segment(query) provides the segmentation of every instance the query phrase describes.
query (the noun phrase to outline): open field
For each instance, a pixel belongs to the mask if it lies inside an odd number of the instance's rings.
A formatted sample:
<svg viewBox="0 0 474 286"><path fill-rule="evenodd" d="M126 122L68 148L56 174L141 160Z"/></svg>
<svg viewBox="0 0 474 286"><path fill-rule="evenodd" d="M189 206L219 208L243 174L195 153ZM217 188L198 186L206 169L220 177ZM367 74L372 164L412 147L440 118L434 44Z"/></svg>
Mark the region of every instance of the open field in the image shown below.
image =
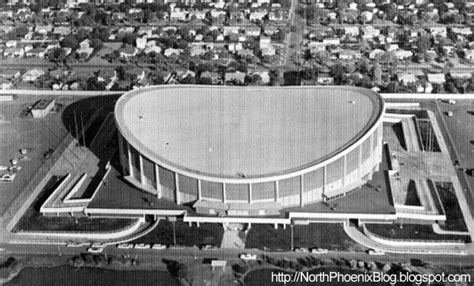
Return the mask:
<svg viewBox="0 0 474 286"><path fill-rule="evenodd" d="M194 224L191 228L188 224L181 221L176 221L176 241L177 245L192 246L199 246L203 244L216 246L220 247L224 231L223 227L219 224L203 223L198 227ZM173 245L173 223L164 219L161 220L156 228L148 234L135 240L134 243L159 243L167 245Z"/></svg>
<svg viewBox="0 0 474 286"><path fill-rule="evenodd" d="M308 225L297 225L293 226L294 236L294 247L306 247L304 248L319 247L334 250L352 250L363 248L355 242L344 232L342 223L312 223ZM252 248L265 249L275 251L287 251L291 249L291 230L289 226L285 229L281 228L275 229L273 225L261 224L254 224L248 232L245 248Z"/></svg>
<svg viewBox="0 0 474 286"><path fill-rule="evenodd" d="M455 241L462 240L460 241L470 242L470 236L448 235L443 235L435 233L431 225L413 224L365 224L365 225L369 231L377 235L390 239L406 240L415 241L417 240L422 241L428 240L429 241L442 241L451 240Z"/></svg>

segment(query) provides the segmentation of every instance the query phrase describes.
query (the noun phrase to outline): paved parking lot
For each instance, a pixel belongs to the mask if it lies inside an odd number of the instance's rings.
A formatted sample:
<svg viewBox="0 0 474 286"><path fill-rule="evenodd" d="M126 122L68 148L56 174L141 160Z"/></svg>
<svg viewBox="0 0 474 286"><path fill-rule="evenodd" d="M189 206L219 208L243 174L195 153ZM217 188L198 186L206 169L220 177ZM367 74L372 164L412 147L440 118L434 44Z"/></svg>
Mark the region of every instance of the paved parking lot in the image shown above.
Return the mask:
<svg viewBox="0 0 474 286"><path fill-rule="evenodd" d="M24 118L20 116L23 110L40 99L53 97L47 95L41 96L34 96L27 95L18 97L15 101L9 102L4 102L0 103L0 145L0 165L5 166L11 166L10 160L22 156L19 151L20 148L30 148L34 149L26 154L30 160L19 162L21 169L17 174L16 179L11 183L0 182L0 196L1 200L0 205L0 212L2 215L17 195L32 178L39 168L48 168L48 161L43 161L43 154L51 148L54 149L61 141L67 133L67 130L62 123L61 113L48 115L45 119L36 119L29 117ZM71 102L71 99L61 98L57 101L65 105ZM0 174L8 173L8 171L0 171Z"/></svg>

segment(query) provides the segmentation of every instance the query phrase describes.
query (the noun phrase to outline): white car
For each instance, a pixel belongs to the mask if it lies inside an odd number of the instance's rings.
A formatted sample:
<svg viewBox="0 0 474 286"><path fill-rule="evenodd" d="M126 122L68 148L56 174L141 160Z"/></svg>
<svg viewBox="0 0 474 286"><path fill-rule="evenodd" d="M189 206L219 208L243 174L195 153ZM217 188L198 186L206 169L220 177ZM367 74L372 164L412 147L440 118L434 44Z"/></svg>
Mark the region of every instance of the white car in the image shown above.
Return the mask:
<svg viewBox="0 0 474 286"><path fill-rule="evenodd" d="M87 251L91 253L102 253L104 249L105 248L97 247L90 247L86 249L88 250Z"/></svg>
<svg viewBox="0 0 474 286"><path fill-rule="evenodd" d="M134 247L136 249L149 249L150 247L150 245L149 244L141 243L139 244L135 244Z"/></svg>
<svg viewBox="0 0 474 286"><path fill-rule="evenodd" d="M451 117L454 115L453 111L448 111L447 114L450 118Z"/></svg>
<svg viewBox="0 0 474 286"><path fill-rule="evenodd" d="M91 248L104 248L106 245L103 243L92 243L91 246Z"/></svg>
<svg viewBox="0 0 474 286"><path fill-rule="evenodd" d="M454 99L450 99L449 98L448 103L452 105L456 104L456 101Z"/></svg>
<svg viewBox="0 0 474 286"><path fill-rule="evenodd" d="M373 249L369 249L368 254L371 255L385 255L385 252L381 250Z"/></svg>
<svg viewBox="0 0 474 286"><path fill-rule="evenodd" d="M245 253L247 254L240 254L240 259L244 260L246 261L255 260L257 259L257 255L255 254Z"/></svg>
<svg viewBox="0 0 474 286"><path fill-rule="evenodd" d="M118 243L117 248L122 249L129 249L133 248L133 245L132 244L124 243L123 244L119 244Z"/></svg>
<svg viewBox="0 0 474 286"><path fill-rule="evenodd" d="M295 249L294 247L294 252L302 252L307 253L309 252L307 248L297 247Z"/></svg>
<svg viewBox="0 0 474 286"><path fill-rule="evenodd" d="M153 244L152 247L152 249L159 250L161 250L166 249L166 245L160 244Z"/></svg>
<svg viewBox="0 0 474 286"><path fill-rule="evenodd" d="M324 254L328 253L328 249L318 248L313 248L311 251L311 253L316 254Z"/></svg>
<svg viewBox="0 0 474 286"><path fill-rule="evenodd" d="M5 166L0 166L0 171L4 171L8 170L9 167Z"/></svg>
<svg viewBox="0 0 474 286"><path fill-rule="evenodd" d="M5 174L0 177L0 182L13 182L16 177L16 174Z"/></svg>

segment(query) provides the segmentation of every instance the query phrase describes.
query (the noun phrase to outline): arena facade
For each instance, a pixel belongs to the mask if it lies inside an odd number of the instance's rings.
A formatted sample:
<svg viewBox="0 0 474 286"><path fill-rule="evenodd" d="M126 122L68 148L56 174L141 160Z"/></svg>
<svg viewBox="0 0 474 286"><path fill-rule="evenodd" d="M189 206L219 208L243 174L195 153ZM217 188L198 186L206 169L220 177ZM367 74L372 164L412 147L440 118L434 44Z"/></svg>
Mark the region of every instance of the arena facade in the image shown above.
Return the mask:
<svg viewBox="0 0 474 286"><path fill-rule="evenodd" d="M340 197L366 183L378 169L382 158L382 149L384 102L380 95L370 90L351 87L327 86L257 87L202 86L177 85L173 86L154 86L128 92L121 96L115 107L115 118L119 135L120 160L124 177L131 183L144 191L152 193L163 199L171 200L178 204L191 204L198 213L213 215L223 214L231 216L261 216L278 214L282 208L300 206Z"/></svg>

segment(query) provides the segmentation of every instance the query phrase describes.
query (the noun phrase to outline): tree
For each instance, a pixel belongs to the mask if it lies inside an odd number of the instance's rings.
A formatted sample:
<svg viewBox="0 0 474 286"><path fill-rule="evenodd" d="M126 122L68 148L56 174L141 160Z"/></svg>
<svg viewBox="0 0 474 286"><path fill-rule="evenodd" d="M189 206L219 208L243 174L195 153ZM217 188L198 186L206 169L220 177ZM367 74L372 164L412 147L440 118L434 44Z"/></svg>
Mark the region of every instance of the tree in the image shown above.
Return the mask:
<svg viewBox="0 0 474 286"><path fill-rule="evenodd" d="M66 52L61 48L54 48L48 52L48 59L49 59L54 62L61 62L65 60L66 56Z"/></svg>
<svg viewBox="0 0 474 286"><path fill-rule="evenodd" d="M61 46L64 47L68 47L74 50L78 48L79 46L79 42L75 34L70 34L66 36L65 36L63 40L61 42Z"/></svg>
<svg viewBox="0 0 474 286"><path fill-rule="evenodd" d="M431 45L431 40L429 36L425 34L418 37L417 44L417 48L418 52L423 54L427 52L426 51L430 49Z"/></svg>
<svg viewBox="0 0 474 286"><path fill-rule="evenodd" d="M374 83L374 84L379 85L383 84L382 83L382 69L379 63L375 63L372 69L372 79Z"/></svg>
<svg viewBox="0 0 474 286"><path fill-rule="evenodd" d="M21 26L15 29L16 36L23 38L29 31L28 27L24 26Z"/></svg>

